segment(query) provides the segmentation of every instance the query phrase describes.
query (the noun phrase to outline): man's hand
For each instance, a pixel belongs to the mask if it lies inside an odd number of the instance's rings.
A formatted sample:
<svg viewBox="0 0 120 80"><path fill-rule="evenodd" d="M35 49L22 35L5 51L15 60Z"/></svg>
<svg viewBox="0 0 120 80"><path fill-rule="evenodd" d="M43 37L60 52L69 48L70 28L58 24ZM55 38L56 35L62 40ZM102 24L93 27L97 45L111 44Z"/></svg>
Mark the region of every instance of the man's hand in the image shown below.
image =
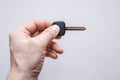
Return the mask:
<svg viewBox="0 0 120 80"><path fill-rule="evenodd" d="M9 74L7 80L38 80L38 76L42 68L44 62L45 56L48 56L53 58L54 59L58 58L56 53L60 53L59 54L63 53L63 49L60 48L58 44L53 41L51 41L55 38L61 38L57 36L59 32L59 27L56 25L52 25L52 22L48 21L33 21L31 22L26 24L14 31L10 33L9 40L10 45L11 62L11 66Z"/></svg>

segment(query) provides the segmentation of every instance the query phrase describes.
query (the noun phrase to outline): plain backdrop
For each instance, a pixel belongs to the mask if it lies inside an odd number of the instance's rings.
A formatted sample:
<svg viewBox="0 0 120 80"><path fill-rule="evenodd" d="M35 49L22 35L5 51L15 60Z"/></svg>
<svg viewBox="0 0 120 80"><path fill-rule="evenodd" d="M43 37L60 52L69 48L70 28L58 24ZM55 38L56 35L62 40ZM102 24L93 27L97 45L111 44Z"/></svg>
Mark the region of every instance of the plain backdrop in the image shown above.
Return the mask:
<svg viewBox="0 0 120 80"><path fill-rule="evenodd" d="M47 20L56 21L61 20L65 21L67 26L86 26L87 30L83 32L66 32L66 35L60 40L55 40L64 50L64 54L60 55L59 54L59 59L55 60L48 58L46 58L44 65L39 77L39 80L120 80L120 0L0 0L0 80L5 80L7 75L9 71L10 64L9 43L9 39L8 37L10 32L25 23L32 20Z"/></svg>

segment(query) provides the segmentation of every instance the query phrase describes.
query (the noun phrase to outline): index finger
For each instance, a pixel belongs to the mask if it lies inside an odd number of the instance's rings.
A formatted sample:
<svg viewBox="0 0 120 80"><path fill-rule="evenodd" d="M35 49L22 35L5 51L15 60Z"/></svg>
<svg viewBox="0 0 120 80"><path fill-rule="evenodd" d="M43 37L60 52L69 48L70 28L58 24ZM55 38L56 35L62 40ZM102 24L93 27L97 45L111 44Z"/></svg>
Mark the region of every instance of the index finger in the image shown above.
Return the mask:
<svg viewBox="0 0 120 80"><path fill-rule="evenodd" d="M39 30L43 30L52 25L52 22L47 20L39 21L41 20L35 20L33 21L32 21L22 26L20 29L21 30L28 34L30 34L30 35L35 33L35 32Z"/></svg>

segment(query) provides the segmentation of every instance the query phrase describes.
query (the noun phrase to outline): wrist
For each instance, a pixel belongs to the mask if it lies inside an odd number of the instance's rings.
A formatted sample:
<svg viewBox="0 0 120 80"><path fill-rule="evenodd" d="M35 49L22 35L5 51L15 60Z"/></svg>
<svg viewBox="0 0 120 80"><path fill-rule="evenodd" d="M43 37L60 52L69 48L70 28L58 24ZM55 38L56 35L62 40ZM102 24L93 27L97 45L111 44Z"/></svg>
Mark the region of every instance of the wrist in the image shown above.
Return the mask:
<svg viewBox="0 0 120 80"><path fill-rule="evenodd" d="M38 80L38 77L33 77L31 72L25 71L19 70L21 69L14 69L16 68L12 69L14 68L10 69L10 71L8 75L7 80Z"/></svg>

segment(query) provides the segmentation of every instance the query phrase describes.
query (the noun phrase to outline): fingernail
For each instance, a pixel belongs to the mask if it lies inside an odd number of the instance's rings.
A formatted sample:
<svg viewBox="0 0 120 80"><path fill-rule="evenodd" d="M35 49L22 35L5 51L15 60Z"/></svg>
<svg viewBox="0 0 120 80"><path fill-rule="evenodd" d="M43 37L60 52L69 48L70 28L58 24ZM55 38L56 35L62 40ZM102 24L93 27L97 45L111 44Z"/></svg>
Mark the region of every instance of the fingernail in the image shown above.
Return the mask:
<svg viewBox="0 0 120 80"><path fill-rule="evenodd" d="M59 26L55 25L53 25L52 28L53 31L59 32Z"/></svg>

